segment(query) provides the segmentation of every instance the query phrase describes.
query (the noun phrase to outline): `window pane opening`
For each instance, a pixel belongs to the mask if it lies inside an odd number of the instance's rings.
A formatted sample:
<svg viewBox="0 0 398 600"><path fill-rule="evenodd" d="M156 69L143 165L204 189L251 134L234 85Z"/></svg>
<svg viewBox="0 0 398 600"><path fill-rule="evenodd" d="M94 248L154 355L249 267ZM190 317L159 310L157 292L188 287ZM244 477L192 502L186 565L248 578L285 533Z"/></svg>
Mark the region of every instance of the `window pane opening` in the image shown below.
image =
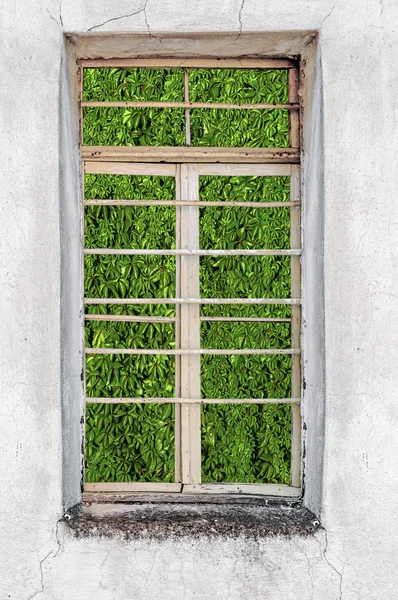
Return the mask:
<svg viewBox="0 0 398 600"><path fill-rule="evenodd" d="M137 166L108 153L113 162L96 161L102 150L85 163L84 190L84 262L87 414L86 419L86 484L139 483L172 484L174 492L203 483L298 486L300 481L300 239L298 170L292 165L278 164L268 169L259 164L209 166L175 160L174 170L147 164ZM188 68L84 68L82 112L84 144L95 146L157 146L162 157L163 148L188 146L200 148L263 148L288 149L297 138L298 106L290 69L204 69Z"/></svg>

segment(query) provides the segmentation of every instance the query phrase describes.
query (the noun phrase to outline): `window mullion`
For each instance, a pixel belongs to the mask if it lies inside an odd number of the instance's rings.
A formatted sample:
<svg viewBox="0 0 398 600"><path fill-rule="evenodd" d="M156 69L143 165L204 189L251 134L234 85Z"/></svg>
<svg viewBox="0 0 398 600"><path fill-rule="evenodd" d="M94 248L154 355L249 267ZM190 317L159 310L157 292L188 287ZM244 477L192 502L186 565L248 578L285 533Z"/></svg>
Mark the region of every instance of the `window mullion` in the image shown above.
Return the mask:
<svg viewBox="0 0 398 600"><path fill-rule="evenodd" d="M201 483L201 438L200 405L181 404L181 449L182 483ZM198 349L200 345L200 304L181 304L181 349ZM200 355L182 355L180 359L181 371L181 398L200 398ZM181 286L180 291L183 298L196 298L200 297L199 280L199 256L180 256L181 269L180 276ZM199 249L199 207L191 206L181 206L181 249ZM198 183L198 168L196 164L181 164L180 193L183 200L197 201L199 196Z"/></svg>
<svg viewBox="0 0 398 600"><path fill-rule="evenodd" d="M181 426L181 405L176 403L174 407L175 423L175 482L182 482L181 445L181 437L182 433ZM175 304L175 345L176 349L181 349L181 305ZM181 395L181 356L175 355L175 396L178 397ZM181 256L175 256L176 282L176 298L181 297ZM181 248L181 207L176 205L176 249ZM181 200L181 166L177 164L176 177L176 201Z"/></svg>

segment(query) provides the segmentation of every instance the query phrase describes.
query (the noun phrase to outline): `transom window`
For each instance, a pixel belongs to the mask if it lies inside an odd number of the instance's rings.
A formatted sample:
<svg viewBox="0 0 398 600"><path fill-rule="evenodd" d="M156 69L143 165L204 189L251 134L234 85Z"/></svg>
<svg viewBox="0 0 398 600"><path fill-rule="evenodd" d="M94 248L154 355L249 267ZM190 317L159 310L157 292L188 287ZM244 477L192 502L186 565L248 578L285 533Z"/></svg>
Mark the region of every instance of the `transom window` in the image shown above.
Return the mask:
<svg viewBox="0 0 398 600"><path fill-rule="evenodd" d="M140 60L82 61L82 124L84 191L85 378L86 386L85 492L104 492L251 493L292 496L300 494L301 433L300 408L301 391L300 310L301 277L298 73L296 62L289 60Z"/></svg>

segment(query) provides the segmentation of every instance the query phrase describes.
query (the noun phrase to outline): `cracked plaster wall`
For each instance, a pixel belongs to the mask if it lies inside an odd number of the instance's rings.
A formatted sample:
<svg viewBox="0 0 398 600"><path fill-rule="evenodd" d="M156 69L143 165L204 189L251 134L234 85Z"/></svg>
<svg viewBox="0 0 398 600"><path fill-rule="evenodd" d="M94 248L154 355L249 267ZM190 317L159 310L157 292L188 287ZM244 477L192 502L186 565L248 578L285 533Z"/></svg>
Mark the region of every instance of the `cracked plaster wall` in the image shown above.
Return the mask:
<svg viewBox="0 0 398 600"><path fill-rule="evenodd" d="M398 527L395 520L398 486L396 474L398 405L397 382L398 297L396 240L398 236L398 204L395 199L398 176L397 39L398 6L395 0L277 0L163 1L157 0L108 2L104 0L2 0L0 7L1 154L0 185L2 199L0 281L1 500L0 598L17 600L134 599L215 599L388 600L398 598ZM60 188L68 179L59 137L60 80L63 32L87 32L98 32L194 32L239 32L319 30L318 64L322 72L324 245L325 323L325 441L322 473L318 480L320 517L325 528L313 537L269 538L257 542L241 539L196 539L124 542L120 539L73 539L59 522L65 501L63 496L61 383L60 272ZM73 178L75 156L67 168Z"/></svg>

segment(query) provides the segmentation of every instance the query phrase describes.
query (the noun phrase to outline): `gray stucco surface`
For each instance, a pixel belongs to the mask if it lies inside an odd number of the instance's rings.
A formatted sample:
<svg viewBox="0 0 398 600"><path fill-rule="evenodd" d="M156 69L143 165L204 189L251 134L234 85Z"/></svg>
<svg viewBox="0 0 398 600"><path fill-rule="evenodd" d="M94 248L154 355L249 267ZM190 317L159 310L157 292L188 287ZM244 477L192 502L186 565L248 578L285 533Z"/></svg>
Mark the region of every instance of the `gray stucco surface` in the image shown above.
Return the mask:
<svg viewBox="0 0 398 600"><path fill-rule="evenodd" d="M398 135L398 43L397 36L398 8L397 0L257 0L108 2L104 0L2 0L0 6L0 134L1 142L0 187L2 199L0 277L0 411L1 445L0 598L16 600L156 599L387 600L398 598L397 456L398 390L397 350L398 328L398 266L396 247L398 236L398 205L396 198ZM304 238L308 261L324 278L324 292L307 312L306 352L314 354L306 367L310 389L303 407L307 430L307 478L305 501L321 520L323 527L310 536L281 536L260 538L196 536L158 540L149 536L127 541L119 534L76 538L61 520L65 508L78 501L79 471L79 425L64 433L75 408L68 403L80 377L80 356L65 355L65 349L78 343L80 323L67 330L79 308L65 256L73 263L75 233L67 227L77 219L72 199L78 196L78 156L74 144L76 124L68 106L63 32L135 32L150 33L156 46L156 32L233 32L237 39L228 52L232 55L241 42L238 33L319 30L319 43L313 59L317 75L311 98L312 122L306 123L304 218L315 237Z"/></svg>

